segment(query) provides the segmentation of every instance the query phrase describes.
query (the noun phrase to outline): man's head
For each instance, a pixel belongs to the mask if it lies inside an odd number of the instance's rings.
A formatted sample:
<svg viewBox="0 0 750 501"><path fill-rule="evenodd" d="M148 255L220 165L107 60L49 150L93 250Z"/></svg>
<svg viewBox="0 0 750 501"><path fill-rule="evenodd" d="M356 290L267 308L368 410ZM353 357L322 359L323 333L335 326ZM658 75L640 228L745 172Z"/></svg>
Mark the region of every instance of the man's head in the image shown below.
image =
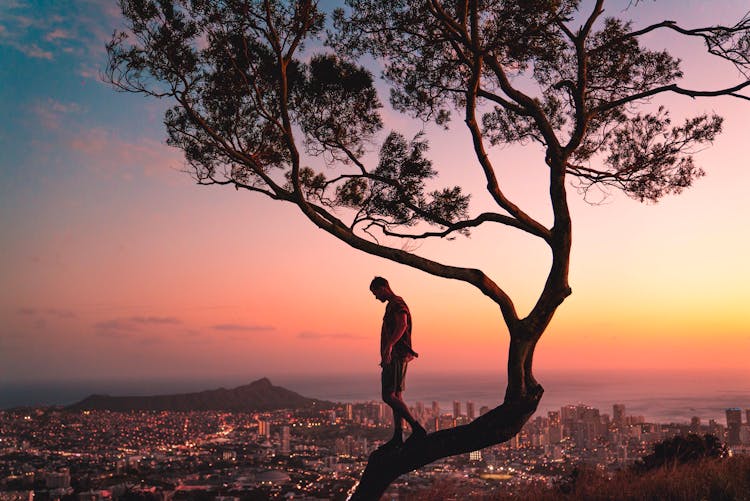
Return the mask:
<svg viewBox="0 0 750 501"><path fill-rule="evenodd" d="M388 281L382 277L376 276L371 282L370 286L370 290L378 301L384 302L388 300L393 294L390 288Z"/></svg>

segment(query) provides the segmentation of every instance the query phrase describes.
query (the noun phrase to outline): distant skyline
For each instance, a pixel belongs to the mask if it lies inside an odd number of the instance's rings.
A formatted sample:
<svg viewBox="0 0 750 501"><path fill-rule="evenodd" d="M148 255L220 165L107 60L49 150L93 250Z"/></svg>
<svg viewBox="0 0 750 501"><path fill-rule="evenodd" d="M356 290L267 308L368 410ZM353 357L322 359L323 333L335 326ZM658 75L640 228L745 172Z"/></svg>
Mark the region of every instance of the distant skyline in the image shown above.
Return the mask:
<svg viewBox="0 0 750 501"><path fill-rule="evenodd" d="M367 288L373 275L384 275L413 310L415 348L421 357L410 366L411 373L504 371L508 335L496 306L471 287L424 274L353 250L313 227L291 207L230 189L197 187L184 171L180 151L166 146L162 117L168 103L118 93L98 79L106 61L104 45L121 21L115 1L75 0L66 3L12 0L0 4L0 82L0 172L0 380L10 382L45 380L256 377L278 374L376 373L382 304L373 299ZM536 370L731 370L750 375L746 356L750 353L750 265L747 258L750 245L750 164L747 141L749 102L729 98L698 100L673 96L652 102L669 106L676 119L713 111L725 117L724 130L713 146L695 155L707 174L681 195L668 197L655 205L641 204L616 193L594 206L569 188L574 230L570 282L573 289L540 342L535 357ZM493 227L450 242L422 242L416 253L482 269L511 293L521 311L529 308L542 286L549 257L542 245L514 231L495 232ZM610 2L607 14L632 16L635 26L669 18L688 26L737 22L748 10L747 1L701 2L641 2L622 13L629 1ZM509 194L546 223L544 165L538 147L491 149ZM481 188L466 132L458 120L447 133L427 124L425 132L442 183ZM654 47L666 47L682 59L686 86L714 89L733 85L741 78L731 66L704 58L699 40L677 45L675 36L666 33L646 39ZM415 134L419 127L385 106L385 128ZM482 211L482 197L477 196L471 212Z"/></svg>

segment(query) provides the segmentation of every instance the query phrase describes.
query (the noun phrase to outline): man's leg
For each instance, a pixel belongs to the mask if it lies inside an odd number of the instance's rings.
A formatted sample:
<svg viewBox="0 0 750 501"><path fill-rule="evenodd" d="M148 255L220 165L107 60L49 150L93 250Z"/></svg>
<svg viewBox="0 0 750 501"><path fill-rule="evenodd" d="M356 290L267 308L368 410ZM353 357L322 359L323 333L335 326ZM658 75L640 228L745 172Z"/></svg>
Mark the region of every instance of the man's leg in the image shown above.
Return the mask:
<svg viewBox="0 0 750 501"><path fill-rule="evenodd" d="M417 436L426 436L426 431L416 419L411 414L406 403L402 400L402 391L398 391L389 395L388 405L391 406L394 412L394 416L398 415L409 423L412 429L412 435Z"/></svg>
<svg viewBox="0 0 750 501"><path fill-rule="evenodd" d="M405 379L408 365L408 361L399 359L394 361L393 365L395 366L393 392L389 397L389 404L394 410L394 415L397 413L408 422L412 429L411 437L417 438L426 436L426 431L416 419L411 414L406 404L402 398L402 393L405 387Z"/></svg>
<svg viewBox="0 0 750 501"><path fill-rule="evenodd" d="M396 447L403 445L402 429L403 431L403 418L400 411L393 405L394 401L393 396L397 381L396 364L392 363L384 366L382 371L381 380L382 399L392 409L394 430L392 438L381 447L385 448Z"/></svg>

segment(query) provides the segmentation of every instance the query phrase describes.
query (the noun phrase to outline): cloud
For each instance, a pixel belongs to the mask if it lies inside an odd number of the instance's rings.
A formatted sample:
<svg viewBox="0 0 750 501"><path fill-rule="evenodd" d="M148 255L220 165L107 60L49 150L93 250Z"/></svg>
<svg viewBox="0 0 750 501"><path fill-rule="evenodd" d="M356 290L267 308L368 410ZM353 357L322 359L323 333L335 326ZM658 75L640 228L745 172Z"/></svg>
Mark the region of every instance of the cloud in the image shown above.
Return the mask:
<svg viewBox="0 0 750 501"><path fill-rule="evenodd" d="M99 80L99 70L96 68L89 65L81 65L78 71L78 75L84 78L91 79Z"/></svg>
<svg viewBox="0 0 750 501"><path fill-rule="evenodd" d="M146 317L135 316L130 318L129 320L136 324L145 325L171 325L182 324L181 320L174 317L158 317L154 316Z"/></svg>
<svg viewBox="0 0 750 501"><path fill-rule="evenodd" d="M45 314L59 318L67 319L76 318L77 316L75 312L68 310L64 310L51 308L44 311Z"/></svg>
<svg viewBox="0 0 750 501"><path fill-rule="evenodd" d="M62 40L75 38L72 34L66 30L58 28L50 32L45 36L45 41L52 42L56 40Z"/></svg>
<svg viewBox="0 0 750 501"><path fill-rule="evenodd" d="M70 102L66 103L49 98L47 100L35 102L32 106L32 111L36 116L42 126L48 129L60 129L63 123L63 117L66 115L82 113L83 109L79 104Z"/></svg>
<svg viewBox="0 0 750 501"><path fill-rule="evenodd" d="M96 333L100 337L114 339L120 339L128 337L128 334L122 331L116 330L101 330Z"/></svg>
<svg viewBox="0 0 750 501"><path fill-rule="evenodd" d="M265 325L260 325L230 324L220 324L212 326L212 329L222 331L254 331L252 332L261 331L274 331L276 327Z"/></svg>
<svg viewBox="0 0 750 501"><path fill-rule="evenodd" d="M0 5L0 44L12 47L30 57L50 60L54 59L55 53L60 50L68 52L72 49L77 54L87 60L101 60L105 44L111 36L112 29L121 24L121 15L115 2L98 0L77 0L76 9L70 9L69 2L45 2L43 6L36 3L3 0Z"/></svg>
<svg viewBox="0 0 750 501"><path fill-rule="evenodd" d="M159 141L146 137L133 141L122 140L115 132L100 128L92 128L72 135L68 140L68 147L86 157L86 164L95 170L102 173L119 173L127 177L127 169L140 169L147 174L154 174L174 170L184 164L181 152L164 144Z"/></svg>
<svg viewBox="0 0 750 501"><path fill-rule="evenodd" d="M41 48L37 44L23 45L18 45L16 46L21 52L30 57L34 58L50 60L54 59L52 52Z"/></svg>
<svg viewBox="0 0 750 501"><path fill-rule="evenodd" d="M299 333L297 337L301 339L314 340L323 339L327 339L350 340L363 339L367 337L363 335L357 335L349 333L321 333L309 331L304 331Z"/></svg>
<svg viewBox="0 0 750 501"><path fill-rule="evenodd" d="M44 317L54 317L60 319L69 319L76 318L77 314L71 310L52 308L41 309L30 307L22 307L17 310L17 314L24 316L29 316L38 317L37 321L44 321Z"/></svg>
<svg viewBox="0 0 750 501"><path fill-rule="evenodd" d="M16 40L8 39L4 37L2 40L3 44L11 47L32 58L40 59L53 60L54 58L53 54L51 51L43 49L34 43L30 43L20 42ZM0 31L0 35L4 34Z"/></svg>
<svg viewBox="0 0 750 501"><path fill-rule="evenodd" d="M182 321L174 317L140 316L134 316L132 317L111 319L95 323L94 328L98 330L100 334L105 333L120 333L138 331L149 326L170 326L181 325Z"/></svg>

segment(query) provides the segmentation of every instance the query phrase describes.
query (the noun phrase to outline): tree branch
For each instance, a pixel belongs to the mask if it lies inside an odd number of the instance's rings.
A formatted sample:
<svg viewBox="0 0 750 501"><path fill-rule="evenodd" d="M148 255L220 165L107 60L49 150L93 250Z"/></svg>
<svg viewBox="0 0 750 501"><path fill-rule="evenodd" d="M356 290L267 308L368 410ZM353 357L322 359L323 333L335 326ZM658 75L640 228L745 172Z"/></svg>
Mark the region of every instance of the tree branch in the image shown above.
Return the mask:
<svg viewBox="0 0 750 501"><path fill-rule="evenodd" d="M715 91L702 91L685 89L673 84L657 87L613 101L602 104L591 109L591 113L597 114L608 111L628 103L647 98L665 92L670 92L695 98L698 97L708 97L727 96L734 97L750 101L750 96L735 93L749 86L750 86L750 80L735 86Z"/></svg>
<svg viewBox="0 0 750 501"><path fill-rule="evenodd" d="M538 386L535 392L520 399L507 401L468 424L429 434L426 438L411 443L407 440L404 446L389 450L376 450L370 455L367 467L360 481L354 486L350 501L369 501L379 499L389 484L401 475L414 470L441 458L469 452L507 441L518 433L523 425L536 410L543 393L542 387Z"/></svg>
<svg viewBox="0 0 750 501"><path fill-rule="evenodd" d="M549 242L549 234L538 233L534 233L525 225L513 217L495 213L483 213L475 218L452 223L444 231L425 232L421 234L408 234L393 232L384 227L382 229L384 234L396 237L414 239L422 239L432 237L444 237L454 232L479 226L486 222L495 222L520 229L533 234Z"/></svg>
<svg viewBox="0 0 750 501"><path fill-rule="evenodd" d="M482 57L475 54L476 59L469 88L467 92L465 122L471 134L476 156L483 170L488 183L486 187L498 205L507 211L524 226L524 230L536 235L545 235L541 238L548 240L550 236L549 230L532 218L509 200L501 190L493 167L484 147L482 135L476 119L476 98L482 67Z"/></svg>

